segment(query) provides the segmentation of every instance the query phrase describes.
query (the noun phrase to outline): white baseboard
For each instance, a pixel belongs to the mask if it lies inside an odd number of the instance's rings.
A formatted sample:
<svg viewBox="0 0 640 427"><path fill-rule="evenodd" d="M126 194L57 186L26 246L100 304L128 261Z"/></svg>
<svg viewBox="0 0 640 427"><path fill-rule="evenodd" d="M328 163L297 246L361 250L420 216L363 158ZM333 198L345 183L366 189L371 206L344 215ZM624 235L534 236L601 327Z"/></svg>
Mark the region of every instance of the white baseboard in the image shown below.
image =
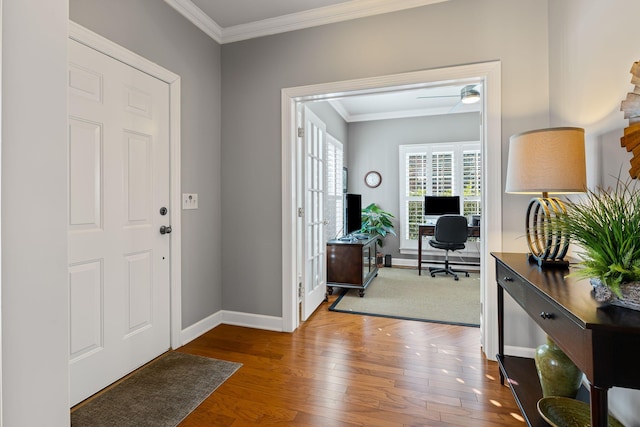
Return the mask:
<svg viewBox="0 0 640 427"><path fill-rule="evenodd" d="M392 266L407 267L412 267L417 268L417 260L413 259L396 258L392 258Z"/></svg>
<svg viewBox="0 0 640 427"><path fill-rule="evenodd" d="M184 345L212 329L217 326L223 323L222 321L223 315L223 311L219 311L213 314L190 326L186 328L181 331L181 342L179 346Z"/></svg>
<svg viewBox="0 0 640 427"><path fill-rule="evenodd" d="M186 328L181 331L181 342L177 347L184 345L202 335L212 329L221 324L226 324L273 331L283 331L282 318L278 317L238 312L221 310L198 322Z"/></svg>
<svg viewBox="0 0 640 427"><path fill-rule="evenodd" d="M402 267L417 268L418 264L417 259L393 258L392 261L392 267ZM464 269L470 271L479 271L480 267L473 265L465 265L457 266L452 260L452 267ZM442 263L436 264L423 263L423 270L428 268L430 266L438 267L442 267Z"/></svg>
<svg viewBox="0 0 640 427"><path fill-rule="evenodd" d="M226 324L273 331L283 331L283 321L282 317L271 316L229 311L223 311L223 319L222 323Z"/></svg>
<svg viewBox="0 0 640 427"><path fill-rule="evenodd" d="M512 346L505 346L505 354L513 356L529 358L534 358L536 350L535 348L522 347Z"/></svg>

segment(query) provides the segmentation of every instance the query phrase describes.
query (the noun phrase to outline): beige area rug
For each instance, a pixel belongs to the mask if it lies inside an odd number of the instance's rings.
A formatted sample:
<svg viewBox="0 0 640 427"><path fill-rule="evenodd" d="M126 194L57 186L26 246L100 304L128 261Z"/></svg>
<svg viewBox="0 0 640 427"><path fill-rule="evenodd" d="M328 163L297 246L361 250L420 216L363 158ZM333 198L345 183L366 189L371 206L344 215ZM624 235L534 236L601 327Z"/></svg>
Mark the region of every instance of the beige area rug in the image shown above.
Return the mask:
<svg viewBox="0 0 640 427"><path fill-rule="evenodd" d="M218 387L240 368L241 364L172 351L168 353L101 394L71 412L71 426L115 426L148 427L176 426Z"/></svg>
<svg viewBox="0 0 640 427"><path fill-rule="evenodd" d="M418 275L417 269L389 268L381 268L378 275L367 287L364 297L359 297L358 289L346 289L328 309L334 311L450 324L479 327L480 317L480 277L478 273L471 273L469 278L459 273L459 281L455 281L452 276L437 275L433 278L423 270L422 275Z"/></svg>

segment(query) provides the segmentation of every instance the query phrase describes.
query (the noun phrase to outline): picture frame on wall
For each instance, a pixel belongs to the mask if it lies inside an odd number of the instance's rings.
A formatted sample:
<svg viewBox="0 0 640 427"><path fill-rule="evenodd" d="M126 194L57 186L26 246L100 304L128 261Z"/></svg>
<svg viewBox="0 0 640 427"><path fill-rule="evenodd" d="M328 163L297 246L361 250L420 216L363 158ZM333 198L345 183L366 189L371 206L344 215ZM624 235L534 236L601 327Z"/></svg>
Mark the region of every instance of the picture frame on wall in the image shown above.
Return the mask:
<svg viewBox="0 0 640 427"><path fill-rule="evenodd" d="M343 167L343 193L347 193L348 189L348 171L347 167Z"/></svg>

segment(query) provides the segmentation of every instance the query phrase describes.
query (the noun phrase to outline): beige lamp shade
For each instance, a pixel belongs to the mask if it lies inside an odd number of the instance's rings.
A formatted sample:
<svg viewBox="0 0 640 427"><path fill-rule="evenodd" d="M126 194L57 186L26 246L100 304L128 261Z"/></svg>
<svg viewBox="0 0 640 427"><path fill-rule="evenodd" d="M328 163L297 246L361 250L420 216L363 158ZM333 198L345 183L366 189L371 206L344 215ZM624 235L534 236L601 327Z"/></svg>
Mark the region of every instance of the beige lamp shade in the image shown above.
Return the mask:
<svg viewBox="0 0 640 427"><path fill-rule="evenodd" d="M566 194L584 192L586 188L586 173L584 129L571 127L560 127L525 132L511 136L508 157L506 187L505 192L510 193L533 194L546 193Z"/></svg>

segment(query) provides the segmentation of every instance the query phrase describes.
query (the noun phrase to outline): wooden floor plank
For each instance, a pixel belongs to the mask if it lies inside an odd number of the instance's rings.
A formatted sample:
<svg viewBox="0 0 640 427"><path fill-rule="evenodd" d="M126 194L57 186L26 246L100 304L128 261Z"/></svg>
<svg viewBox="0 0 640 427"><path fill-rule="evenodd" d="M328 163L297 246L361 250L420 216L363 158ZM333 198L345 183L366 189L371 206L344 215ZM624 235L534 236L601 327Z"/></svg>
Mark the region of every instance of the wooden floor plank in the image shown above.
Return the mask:
<svg viewBox="0 0 640 427"><path fill-rule="evenodd" d="M497 363L485 359L480 348L480 330L476 328L348 314L328 311L328 306L335 298L335 294L317 310L312 317L293 333L281 333L222 324L179 349L179 351L242 363L242 367L182 422L179 426L248 426L259 425L313 427L349 427L364 426L381 427L428 426L432 427L525 426L509 388L500 384Z"/></svg>

